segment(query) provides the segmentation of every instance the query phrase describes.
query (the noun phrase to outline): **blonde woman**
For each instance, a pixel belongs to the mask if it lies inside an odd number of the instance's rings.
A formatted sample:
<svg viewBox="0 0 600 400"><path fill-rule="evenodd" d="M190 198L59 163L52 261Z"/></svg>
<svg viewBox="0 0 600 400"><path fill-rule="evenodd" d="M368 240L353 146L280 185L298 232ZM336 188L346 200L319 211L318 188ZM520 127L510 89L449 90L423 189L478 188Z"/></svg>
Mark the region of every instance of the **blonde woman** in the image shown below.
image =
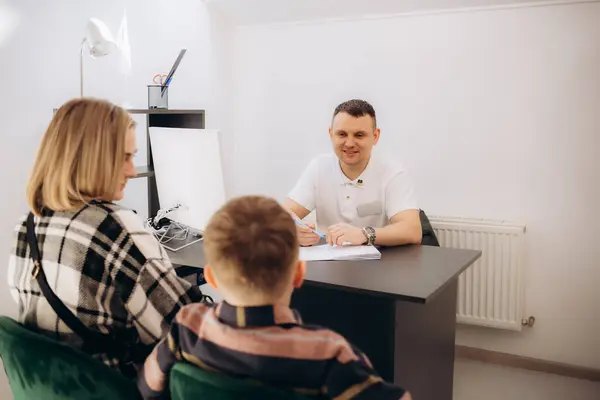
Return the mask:
<svg viewBox="0 0 600 400"><path fill-rule="evenodd" d="M41 142L27 190L27 199L31 211L16 228L16 245L9 259L8 278L10 291L18 306L19 323L81 349L132 377L151 347L165 335L173 318L183 305L203 299L200 290L177 276L164 250L154 237L145 230L141 219L133 212L114 203L122 198L127 181L136 175L132 158L136 151L135 124L126 111L105 101L90 99L76 99L65 104L56 112Z"/></svg>

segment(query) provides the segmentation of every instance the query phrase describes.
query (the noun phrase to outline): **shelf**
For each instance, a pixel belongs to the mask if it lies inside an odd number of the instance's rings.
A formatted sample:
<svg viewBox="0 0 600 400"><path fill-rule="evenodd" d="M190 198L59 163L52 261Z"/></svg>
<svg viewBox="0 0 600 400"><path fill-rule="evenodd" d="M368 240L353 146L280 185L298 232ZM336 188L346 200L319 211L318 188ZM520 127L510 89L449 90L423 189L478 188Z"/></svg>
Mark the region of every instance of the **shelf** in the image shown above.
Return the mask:
<svg viewBox="0 0 600 400"><path fill-rule="evenodd" d="M128 109L127 111L131 114L204 114L206 110L194 109Z"/></svg>
<svg viewBox="0 0 600 400"><path fill-rule="evenodd" d="M147 166L139 166L137 167L136 168L137 176L134 178L132 179L138 178L149 177L153 177L154 175L154 171Z"/></svg>

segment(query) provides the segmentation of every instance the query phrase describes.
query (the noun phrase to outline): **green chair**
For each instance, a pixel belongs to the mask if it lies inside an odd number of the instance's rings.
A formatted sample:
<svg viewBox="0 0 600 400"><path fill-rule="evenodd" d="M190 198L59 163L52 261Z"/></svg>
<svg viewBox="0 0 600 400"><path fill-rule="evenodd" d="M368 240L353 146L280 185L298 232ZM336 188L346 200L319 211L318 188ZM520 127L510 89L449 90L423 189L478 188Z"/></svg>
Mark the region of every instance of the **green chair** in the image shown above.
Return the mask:
<svg viewBox="0 0 600 400"><path fill-rule="evenodd" d="M187 363L177 363L173 368L170 374L170 390L171 400L205 399L218 400L293 400L315 400L322 397L302 395L296 392L269 387L255 381L239 379L222 374L208 371Z"/></svg>
<svg viewBox="0 0 600 400"><path fill-rule="evenodd" d="M8 317L0 316L0 354L15 400L102 400L139 399L140 395L134 381L127 379L117 371L110 368L86 354L67 345L29 330Z"/></svg>

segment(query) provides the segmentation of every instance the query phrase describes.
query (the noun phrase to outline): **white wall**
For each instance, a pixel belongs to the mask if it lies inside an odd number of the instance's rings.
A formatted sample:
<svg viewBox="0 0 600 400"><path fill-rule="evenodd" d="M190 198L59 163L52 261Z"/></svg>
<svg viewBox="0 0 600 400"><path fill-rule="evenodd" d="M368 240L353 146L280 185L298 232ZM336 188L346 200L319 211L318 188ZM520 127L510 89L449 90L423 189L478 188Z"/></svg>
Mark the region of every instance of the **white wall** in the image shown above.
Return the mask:
<svg viewBox="0 0 600 400"><path fill-rule="evenodd" d="M457 343L592 367L600 367L600 290L599 214L594 207L600 203L599 133L600 125L600 3L584 4L329 22L254 26L237 29L235 40L234 155L235 194L264 193L283 198L312 156L329 149L326 129L334 106L352 96L367 99L375 105L383 135L378 148L404 161L416 182L423 209L432 214L506 219L527 223L527 314L537 318L535 328L518 333L460 327Z"/></svg>
<svg viewBox="0 0 600 400"><path fill-rule="evenodd" d="M237 25L254 25L277 22L286 22L348 18L370 16L378 16L403 13L410 13L437 12L447 10L501 7L508 5L514 5L518 6L524 3L532 3L532 0L373 0L367 1L359 0L219 0L202 0L223 10L233 21ZM590 1L588 0L547 0L545 1L572 2Z"/></svg>
<svg viewBox="0 0 600 400"><path fill-rule="evenodd" d="M234 144L232 111L233 107L233 99L235 88L233 84L233 59L234 29L229 17L221 12L219 8L213 6L209 3L211 51L209 59L211 75L209 103L207 107L208 112L206 121L208 129L218 129L220 133L221 156L226 195L231 195L234 191L234 171L233 148Z"/></svg>
<svg viewBox="0 0 600 400"><path fill-rule="evenodd" d="M12 231L20 214L26 211L24 190L38 143L52 115L52 110L71 98L79 96L79 46L88 18L96 17L106 22L112 32L116 34L124 7L127 7L133 70L129 78L118 73L118 59L111 56L104 59L85 58L85 95L106 98L117 103L137 107L147 107L147 86L156 72L168 73L180 49L186 47L188 51L173 80L169 95L170 108L206 108L210 96L211 48L211 36L208 11L200 0L179 0L174 4L157 0L97 1L59 0L52 1L14 0L10 3L19 12L21 23L10 39L0 47L0 75L3 79L0 103L0 177L2 184L2 194L0 206L0 254L7 259L10 247L13 243ZM146 184L144 179L130 181L124 203L138 210L142 215L146 215ZM0 314L16 315L15 305L7 292L6 279L0 279ZM138 146L140 151L135 160L138 165L145 165L145 117L138 118ZM6 383L3 379L0 383L0 398L10 398Z"/></svg>

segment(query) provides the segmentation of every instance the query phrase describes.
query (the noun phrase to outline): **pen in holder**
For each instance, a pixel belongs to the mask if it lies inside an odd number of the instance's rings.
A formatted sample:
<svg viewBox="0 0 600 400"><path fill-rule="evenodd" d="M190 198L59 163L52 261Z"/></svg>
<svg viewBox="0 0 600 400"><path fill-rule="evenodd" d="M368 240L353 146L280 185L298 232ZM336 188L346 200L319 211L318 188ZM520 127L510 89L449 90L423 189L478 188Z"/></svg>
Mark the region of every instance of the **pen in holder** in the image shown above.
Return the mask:
<svg viewBox="0 0 600 400"><path fill-rule="evenodd" d="M148 85L148 109L168 109L168 86L156 85Z"/></svg>

